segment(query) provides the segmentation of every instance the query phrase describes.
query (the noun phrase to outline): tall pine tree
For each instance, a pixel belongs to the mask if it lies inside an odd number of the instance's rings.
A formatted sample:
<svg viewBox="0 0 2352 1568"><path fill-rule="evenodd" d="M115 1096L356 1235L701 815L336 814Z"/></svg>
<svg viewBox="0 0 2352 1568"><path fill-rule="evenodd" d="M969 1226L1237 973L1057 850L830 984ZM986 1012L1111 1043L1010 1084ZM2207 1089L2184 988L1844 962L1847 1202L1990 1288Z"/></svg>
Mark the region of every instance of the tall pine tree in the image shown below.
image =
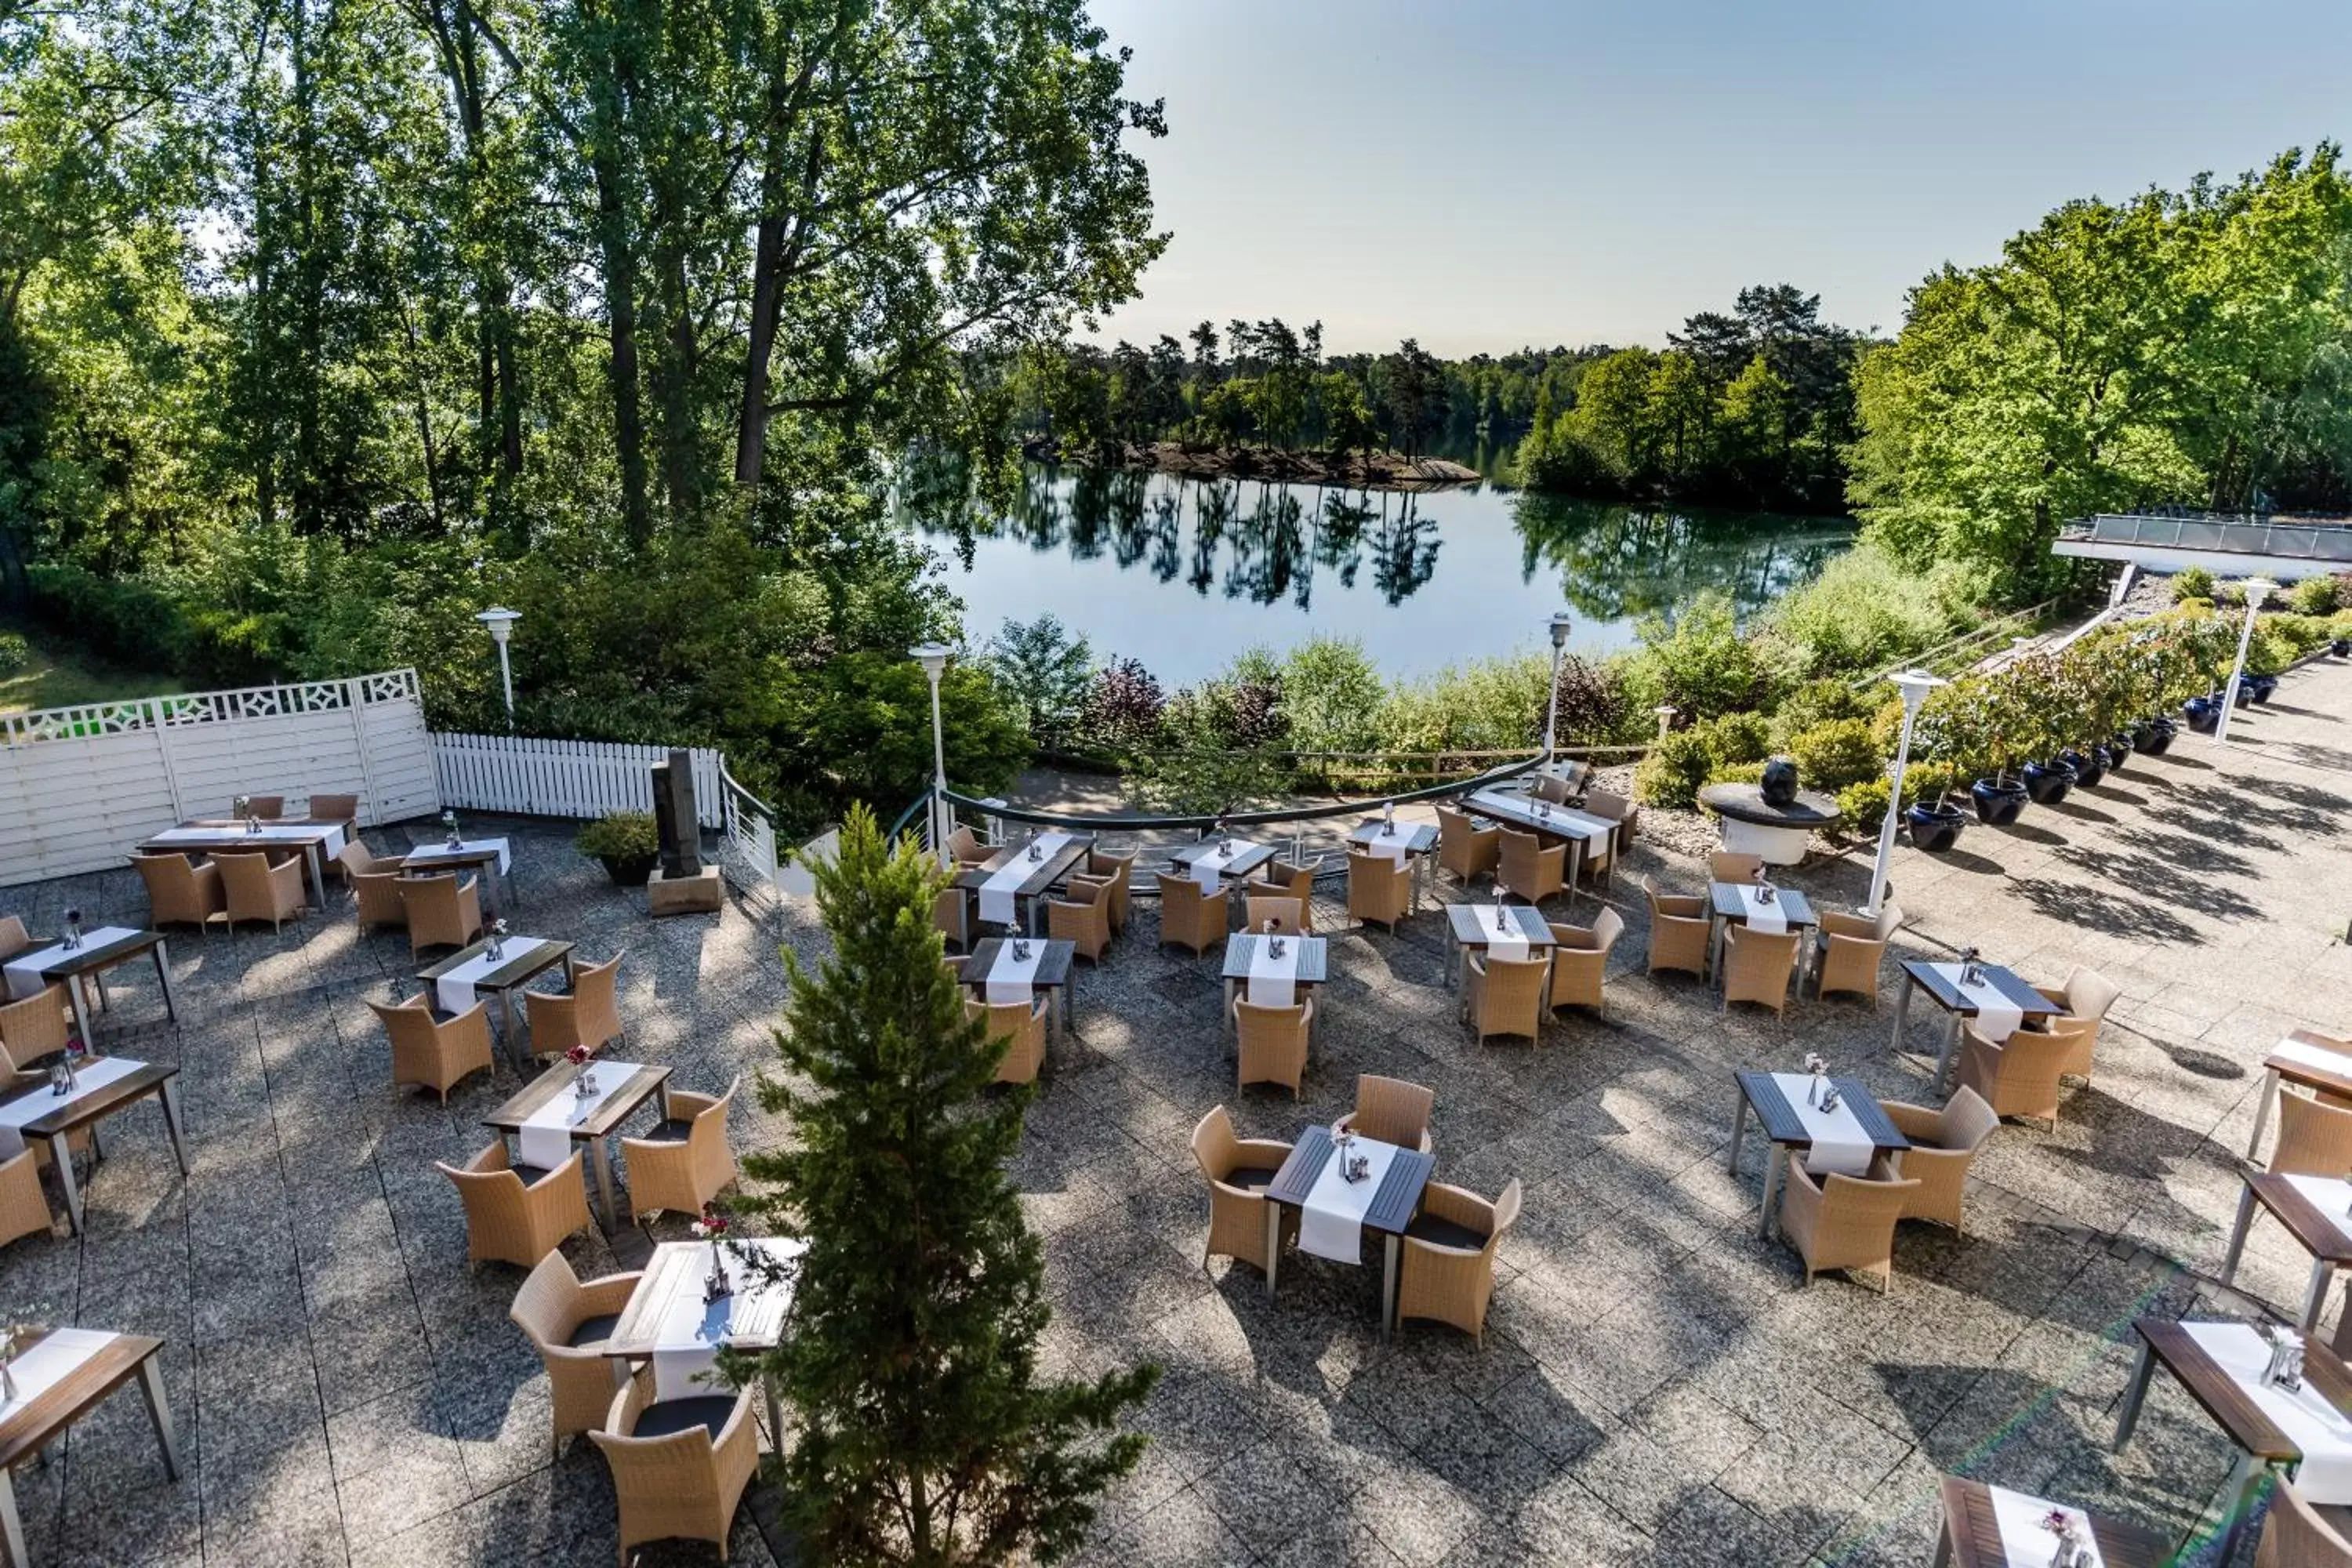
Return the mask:
<svg viewBox="0 0 2352 1568"><path fill-rule="evenodd" d="M834 953L811 973L786 952L793 987L778 1047L799 1087L764 1085L764 1103L793 1118L796 1146L745 1160L768 1190L753 1202L780 1226L808 1237L791 1335L767 1360L797 1419L782 1475L812 1559L831 1563L939 1565L1001 1562L1020 1552L1050 1562L1081 1542L1101 1489L1137 1464L1146 1439L1113 1429L1119 1413L1145 1397L1159 1373L1149 1366L1086 1383L1040 1382L1036 1342L1047 1321L1041 1249L1025 1226L1006 1166L1019 1142L1028 1089L992 1090L1003 1047L968 1018L931 917L941 872L910 843L892 848L866 807L850 812L834 864L812 868Z"/></svg>

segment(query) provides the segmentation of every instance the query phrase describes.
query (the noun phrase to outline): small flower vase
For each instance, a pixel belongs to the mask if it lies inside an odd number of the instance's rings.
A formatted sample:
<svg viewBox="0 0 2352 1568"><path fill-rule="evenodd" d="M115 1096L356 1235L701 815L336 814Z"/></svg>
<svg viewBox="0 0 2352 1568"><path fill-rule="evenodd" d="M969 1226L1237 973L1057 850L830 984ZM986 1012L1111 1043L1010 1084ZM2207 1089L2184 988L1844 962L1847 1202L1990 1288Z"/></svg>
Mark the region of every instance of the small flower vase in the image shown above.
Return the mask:
<svg viewBox="0 0 2352 1568"><path fill-rule="evenodd" d="M0 1354L0 1403L13 1403L20 1396L12 1371L13 1354Z"/></svg>
<svg viewBox="0 0 2352 1568"><path fill-rule="evenodd" d="M69 1069L67 1063L63 1058L51 1061L47 1069L51 1094L62 1097L69 1091L71 1082Z"/></svg>
<svg viewBox="0 0 2352 1568"><path fill-rule="evenodd" d="M575 1094L582 1101L593 1099L596 1093L593 1065L583 1065L575 1080Z"/></svg>
<svg viewBox="0 0 2352 1568"><path fill-rule="evenodd" d="M83 933L79 921L69 921L67 927L67 932L63 946L69 951L79 950L82 944Z"/></svg>
<svg viewBox="0 0 2352 1568"><path fill-rule="evenodd" d="M704 1297L706 1303L714 1303L731 1295L731 1287L725 1268L719 1238L713 1237L711 1240L710 1268L705 1282Z"/></svg>
<svg viewBox="0 0 2352 1568"><path fill-rule="evenodd" d="M1808 1090L1808 1104L1819 1108L1826 1087L1826 1072L1817 1068L1811 1074Z"/></svg>

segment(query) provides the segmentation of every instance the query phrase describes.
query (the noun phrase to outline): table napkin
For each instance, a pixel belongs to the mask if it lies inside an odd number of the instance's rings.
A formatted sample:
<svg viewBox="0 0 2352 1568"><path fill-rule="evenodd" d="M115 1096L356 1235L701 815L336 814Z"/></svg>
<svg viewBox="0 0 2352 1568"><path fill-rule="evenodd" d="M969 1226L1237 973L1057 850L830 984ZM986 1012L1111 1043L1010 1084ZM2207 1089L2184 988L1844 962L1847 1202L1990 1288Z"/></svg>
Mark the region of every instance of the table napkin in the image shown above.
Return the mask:
<svg viewBox="0 0 2352 1568"><path fill-rule="evenodd" d="M640 1065L609 1060L593 1062L595 1094L583 1100L569 1081L525 1120L518 1134L520 1163L547 1171L562 1164L571 1156L572 1146L572 1130L595 1113L614 1092L634 1077Z"/></svg>
<svg viewBox="0 0 2352 1568"><path fill-rule="evenodd" d="M1762 901L1758 888L1748 884L1733 884L1743 909L1745 922L1750 930L1766 934L1784 934L1789 928L1785 909L1776 900L1769 904Z"/></svg>
<svg viewBox="0 0 2352 1568"><path fill-rule="evenodd" d="M664 1277L672 1292L656 1329L653 1361L656 1401L727 1392L713 1376L719 1347L736 1339L770 1343L778 1338L794 1290L792 1279L770 1279L742 1254L751 1250L782 1263L805 1253L808 1244L797 1238L777 1237L724 1243L720 1249L724 1269L734 1289L718 1302L705 1303L700 1291L709 1269L708 1243L698 1243L689 1268L673 1268Z"/></svg>
<svg viewBox="0 0 2352 1568"><path fill-rule="evenodd" d="M2306 1174L2289 1174L2284 1179L2330 1221L2341 1239L2352 1239L2352 1181Z"/></svg>
<svg viewBox="0 0 2352 1568"><path fill-rule="evenodd" d="M1411 829L1402 829L1394 833L1383 834L1381 824L1367 824L1359 830L1354 841L1369 854L1400 861L1405 858L1411 840Z"/></svg>
<svg viewBox="0 0 2352 1568"><path fill-rule="evenodd" d="M546 939L509 936L504 939L503 952L495 956L485 951L436 980L436 1003L442 1012L452 1015L461 1014L473 1006L477 999L475 984L489 973L534 952L545 944Z"/></svg>
<svg viewBox="0 0 2352 1568"><path fill-rule="evenodd" d="M112 1082L142 1069L148 1064L135 1059L111 1057L94 1059L78 1068L76 1089L64 1096L54 1094L46 1084L37 1085L0 1104L0 1161L12 1159L23 1152L25 1145L21 1129Z"/></svg>
<svg viewBox="0 0 2352 1568"><path fill-rule="evenodd" d="M1024 960L1014 957L1014 944L1008 941L1000 944L985 980L984 992L986 1001L993 1005L1028 1002L1033 994L1035 977L1045 952L1044 942L1032 942L1029 945L1030 956Z"/></svg>
<svg viewBox="0 0 2352 1568"><path fill-rule="evenodd" d="M1283 939L1283 953L1278 959L1272 953L1273 942L1262 933L1251 941L1246 998L1256 1006L1288 1007L1295 1004L1300 938L1293 936Z"/></svg>
<svg viewBox="0 0 2352 1568"><path fill-rule="evenodd" d="M1036 860L1030 859L1029 846L1019 847L1007 865L991 872L980 889L980 916L983 922L1012 926L1018 922L1017 891L1070 841L1071 834L1046 831L1031 841L1039 853Z"/></svg>
<svg viewBox="0 0 2352 1568"><path fill-rule="evenodd" d="M1866 1175L1876 1151L1874 1143L1861 1126L1847 1098L1842 1094L1835 1110L1825 1112L1807 1101L1813 1086L1811 1074L1775 1072L1771 1078L1805 1128L1811 1145L1805 1158L1805 1168L1813 1174L1841 1173L1854 1176Z"/></svg>
<svg viewBox="0 0 2352 1568"><path fill-rule="evenodd" d="M44 988L47 983L46 973L48 968L107 942L138 934L134 929L108 926L85 931L80 949L68 950L60 942L15 956L0 973L0 992L12 1000L24 1000Z"/></svg>
<svg viewBox="0 0 2352 1568"><path fill-rule="evenodd" d="M2270 1055L2280 1059L2338 1076L2352 1077L2352 1058L2321 1046L2291 1038L2282 1038L2273 1048Z"/></svg>
<svg viewBox="0 0 2352 1568"><path fill-rule="evenodd" d="M1528 955L1530 944L1524 930L1515 916L1509 919L1507 931L1497 931L1495 918L1501 906L1476 905L1471 906L1490 956L1523 962Z"/></svg>
<svg viewBox="0 0 2352 1568"><path fill-rule="evenodd" d="M88 1360L111 1343L118 1336L110 1332L74 1328L55 1329L10 1363L10 1373L18 1392L16 1400L0 1399L0 1417L13 1415L63 1381Z"/></svg>
<svg viewBox="0 0 2352 1568"><path fill-rule="evenodd" d="M2352 1419L2328 1404L2307 1376L2300 1393L2291 1394L2261 1381L2270 1355L2267 1344L2252 1326L2226 1322L2183 1322L2180 1326L2199 1346L2305 1455L2297 1472L2297 1487L2308 1500L2325 1506L2352 1503Z"/></svg>
<svg viewBox="0 0 2352 1568"><path fill-rule="evenodd" d="M2081 1528L2089 1549L2091 1568L2104 1568L2105 1561L2088 1530L2088 1516L2084 1511L1996 1487L1988 1487L2004 1556L2009 1568L2051 1568L2056 1554L2058 1537L2044 1528L2042 1523L2053 1510L2063 1511Z"/></svg>
<svg viewBox="0 0 2352 1568"><path fill-rule="evenodd" d="M1995 1043L2004 1042L2021 1025L2023 1017L2022 1010L1988 980L1973 986L1962 983L1963 966L1956 963L1930 966L1952 984L1978 1010L1972 1026L1979 1036Z"/></svg>
<svg viewBox="0 0 2352 1568"><path fill-rule="evenodd" d="M1393 1145L1360 1136L1355 1142L1355 1150L1368 1158L1368 1173L1362 1180L1351 1184L1339 1173L1339 1145L1335 1143L1304 1204L1298 1242L1301 1250L1332 1261L1353 1264L1360 1260L1362 1220L1400 1149Z"/></svg>
<svg viewBox="0 0 2352 1568"><path fill-rule="evenodd" d="M1190 876L1205 892L1213 893L1219 889L1223 868L1256 847L1251 842L1234 838L1231 853L1224 853L1214 844L1206 847L1190 865Z"/></svg>

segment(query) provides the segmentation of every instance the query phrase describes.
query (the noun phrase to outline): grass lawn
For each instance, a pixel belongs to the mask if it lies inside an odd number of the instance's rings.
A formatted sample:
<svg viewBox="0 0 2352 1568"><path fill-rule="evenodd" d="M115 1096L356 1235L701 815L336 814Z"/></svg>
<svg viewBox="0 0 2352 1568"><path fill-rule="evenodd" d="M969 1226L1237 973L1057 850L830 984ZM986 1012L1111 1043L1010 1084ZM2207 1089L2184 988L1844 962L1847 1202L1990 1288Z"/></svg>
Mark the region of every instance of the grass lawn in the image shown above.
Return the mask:
<svg viewBox="0 0 2352 1568"><path fill-rule="evenodd" d="M0 715L43 709L178 692L187 689L185 682L166 675L129 671L89 661L60 644L45 641L28 631L33 655L26 668L0 675Z"/></svg>

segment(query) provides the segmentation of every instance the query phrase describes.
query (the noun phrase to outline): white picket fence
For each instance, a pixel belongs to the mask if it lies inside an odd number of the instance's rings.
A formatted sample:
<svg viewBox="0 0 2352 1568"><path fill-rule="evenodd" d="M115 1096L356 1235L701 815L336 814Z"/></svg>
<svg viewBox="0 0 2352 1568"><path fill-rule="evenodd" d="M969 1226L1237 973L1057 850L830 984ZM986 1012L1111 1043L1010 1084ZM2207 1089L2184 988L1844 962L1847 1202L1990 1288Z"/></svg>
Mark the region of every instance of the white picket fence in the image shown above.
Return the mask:
<svg viewBox="0 0 2352 1568"><path fill-rule="evenodd" d="M652 811L654 803L649 767L667 761L668 748L648 744L436 732L429 737L444 808L588 819L618 811ZM709 830L728 827L721 753L711 748L690 749L699 826Z"/></svg>

